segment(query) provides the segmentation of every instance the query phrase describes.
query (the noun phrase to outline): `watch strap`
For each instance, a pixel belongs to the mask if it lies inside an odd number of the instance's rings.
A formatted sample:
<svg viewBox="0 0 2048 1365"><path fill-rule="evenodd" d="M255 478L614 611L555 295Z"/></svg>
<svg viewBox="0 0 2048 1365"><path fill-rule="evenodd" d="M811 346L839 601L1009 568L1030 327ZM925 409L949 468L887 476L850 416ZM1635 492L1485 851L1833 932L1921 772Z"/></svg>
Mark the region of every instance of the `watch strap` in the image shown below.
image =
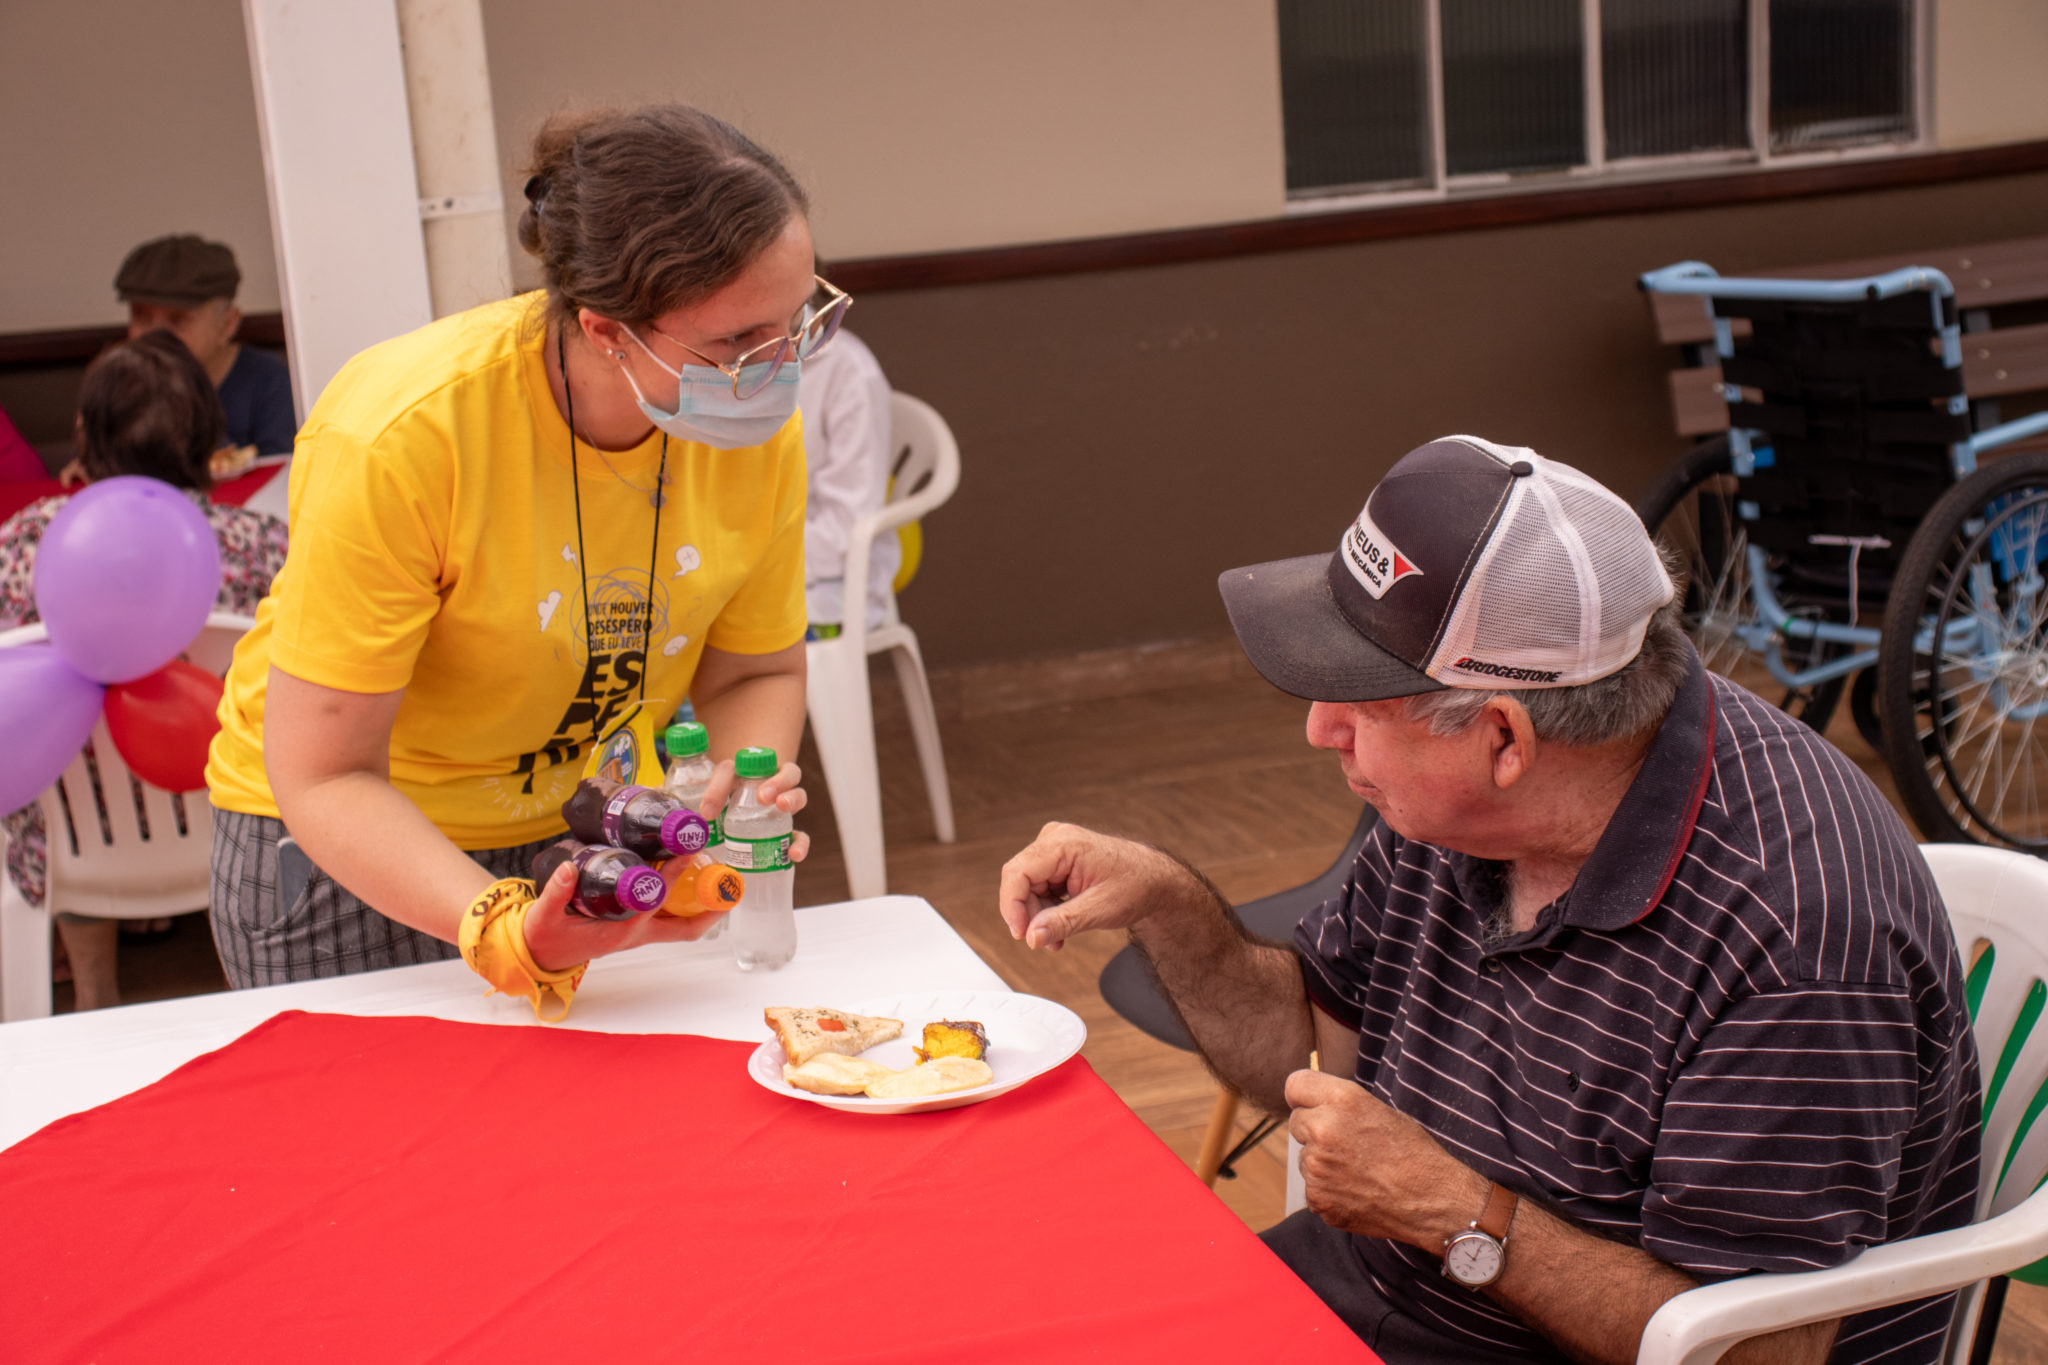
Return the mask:
<svg viewBox="0 0 2048 1365"><path fill-rule="evenodd" d="M1518 1196L1498 1183L1490 1185L1488 1200L1483 1211L1474 1226L1498 1242L1504 1243L1518 1204Z"/></svg>

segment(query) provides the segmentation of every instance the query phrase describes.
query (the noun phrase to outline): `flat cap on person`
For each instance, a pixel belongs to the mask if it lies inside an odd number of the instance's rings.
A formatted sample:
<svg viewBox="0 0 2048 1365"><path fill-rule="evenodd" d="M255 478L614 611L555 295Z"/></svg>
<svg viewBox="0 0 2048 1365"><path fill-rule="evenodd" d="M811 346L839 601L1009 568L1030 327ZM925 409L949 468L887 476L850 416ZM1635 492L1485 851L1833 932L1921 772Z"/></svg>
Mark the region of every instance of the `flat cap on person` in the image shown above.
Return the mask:
<svg viewBox="0 0 2048 1365"><path fill-rule="evenodd" d="M133 249L124 260L114 282L120 301L186 309L216 298L234 298L241 278L233 252L226 246L188 233L154 239Z"/></svg>
<svg viewBox="0 0 2048 1365"><path fill-rule="evenodd" d="M1630 506L1594 479L1526 448L1503 446L1469 435L1431 441L1405 454L1378 484L1333 554L1317 554L1229 570L1218 581L1234 629L1251 662L1275 687L1309 701L1350 702L1396 698L1449 688L1511 690L1581 685L1618 671L1639 652L1649 620L1677 592L1654 543Z"/></svg>

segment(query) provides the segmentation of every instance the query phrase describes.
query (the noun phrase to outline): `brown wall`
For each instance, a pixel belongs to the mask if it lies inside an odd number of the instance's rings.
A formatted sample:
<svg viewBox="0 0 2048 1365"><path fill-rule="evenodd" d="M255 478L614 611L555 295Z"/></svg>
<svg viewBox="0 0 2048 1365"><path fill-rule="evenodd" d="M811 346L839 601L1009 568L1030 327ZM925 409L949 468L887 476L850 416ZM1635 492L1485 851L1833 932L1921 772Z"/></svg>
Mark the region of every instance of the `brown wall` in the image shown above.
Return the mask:
<svg viewBox="0 0 2048 1365"><path fill-rule="evenodd" d="M1672 358L1655 345L1634 279L1638 271L1692 257L1733 272L2041 233L2048 223L2048 174L1717 209L1580 220L1105 273L864 296L850 323L875 349L895 386L928 399L950 420L965 465L960 493L928 522L926 568L903 602L933 665L972 663L1185 636L1227 628L1213 580L1232 565L1332 548L1379 473L1408 447L1459 430L1525 444L1584 468L1632 497L1681 446L1671 430L1662 377Z"/></svg>

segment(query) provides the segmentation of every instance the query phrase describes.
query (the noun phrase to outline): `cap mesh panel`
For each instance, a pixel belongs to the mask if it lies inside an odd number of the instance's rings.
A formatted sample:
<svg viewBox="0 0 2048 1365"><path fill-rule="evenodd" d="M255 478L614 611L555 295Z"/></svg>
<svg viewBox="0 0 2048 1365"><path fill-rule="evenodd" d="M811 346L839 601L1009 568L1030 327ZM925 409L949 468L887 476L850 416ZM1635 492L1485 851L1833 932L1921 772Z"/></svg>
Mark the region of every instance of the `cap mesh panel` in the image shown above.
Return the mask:
<svg viewBox="0 0 2048 1365"><path fill-rule="evenodd" d="M1478 561L1428 672L1450 685L1511 687L1576 685L1610 674L1631 659L1640 647L1648 617L1671 596L1673 588L1639 519L1617 496L1586 476L1526 451L1514 452L1537 467L1513 492L1493 539ZM1595 581L1580 584L1579 571L1534 484L1540 479L1582 544ZM1454 667L1467 658L1497 667L1559 674L1555 681L1504 677ZM1597 603L1598 617L1582 635L1582 602Z"/></svg>

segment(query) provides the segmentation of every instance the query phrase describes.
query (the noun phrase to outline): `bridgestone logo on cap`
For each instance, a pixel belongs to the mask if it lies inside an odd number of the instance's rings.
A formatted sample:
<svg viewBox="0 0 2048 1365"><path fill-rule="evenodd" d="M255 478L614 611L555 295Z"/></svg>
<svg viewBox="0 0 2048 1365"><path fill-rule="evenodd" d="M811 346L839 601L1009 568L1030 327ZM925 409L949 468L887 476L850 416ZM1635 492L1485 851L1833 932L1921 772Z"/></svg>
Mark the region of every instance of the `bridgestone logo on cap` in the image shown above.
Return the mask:
<svg viewBox="0 0 2048 1365"><path fill-rule="evenodd" d="M1512 681L1548 683L1558 681L1562 675L1558 670L1542 670L1508 666L1465 657L1458 660L1451 666L1455 669Z"/></svg>
<svg viewBox="0 0 2048 1365"><path fill-rule="evenodd" d="M1374 599L1381 599L1391 586L1410 576L1421 576L1424 572L1399 551L1371 520L1368 507L1345 536L1342 546L1345 562L1351 573Z"/></svg>

